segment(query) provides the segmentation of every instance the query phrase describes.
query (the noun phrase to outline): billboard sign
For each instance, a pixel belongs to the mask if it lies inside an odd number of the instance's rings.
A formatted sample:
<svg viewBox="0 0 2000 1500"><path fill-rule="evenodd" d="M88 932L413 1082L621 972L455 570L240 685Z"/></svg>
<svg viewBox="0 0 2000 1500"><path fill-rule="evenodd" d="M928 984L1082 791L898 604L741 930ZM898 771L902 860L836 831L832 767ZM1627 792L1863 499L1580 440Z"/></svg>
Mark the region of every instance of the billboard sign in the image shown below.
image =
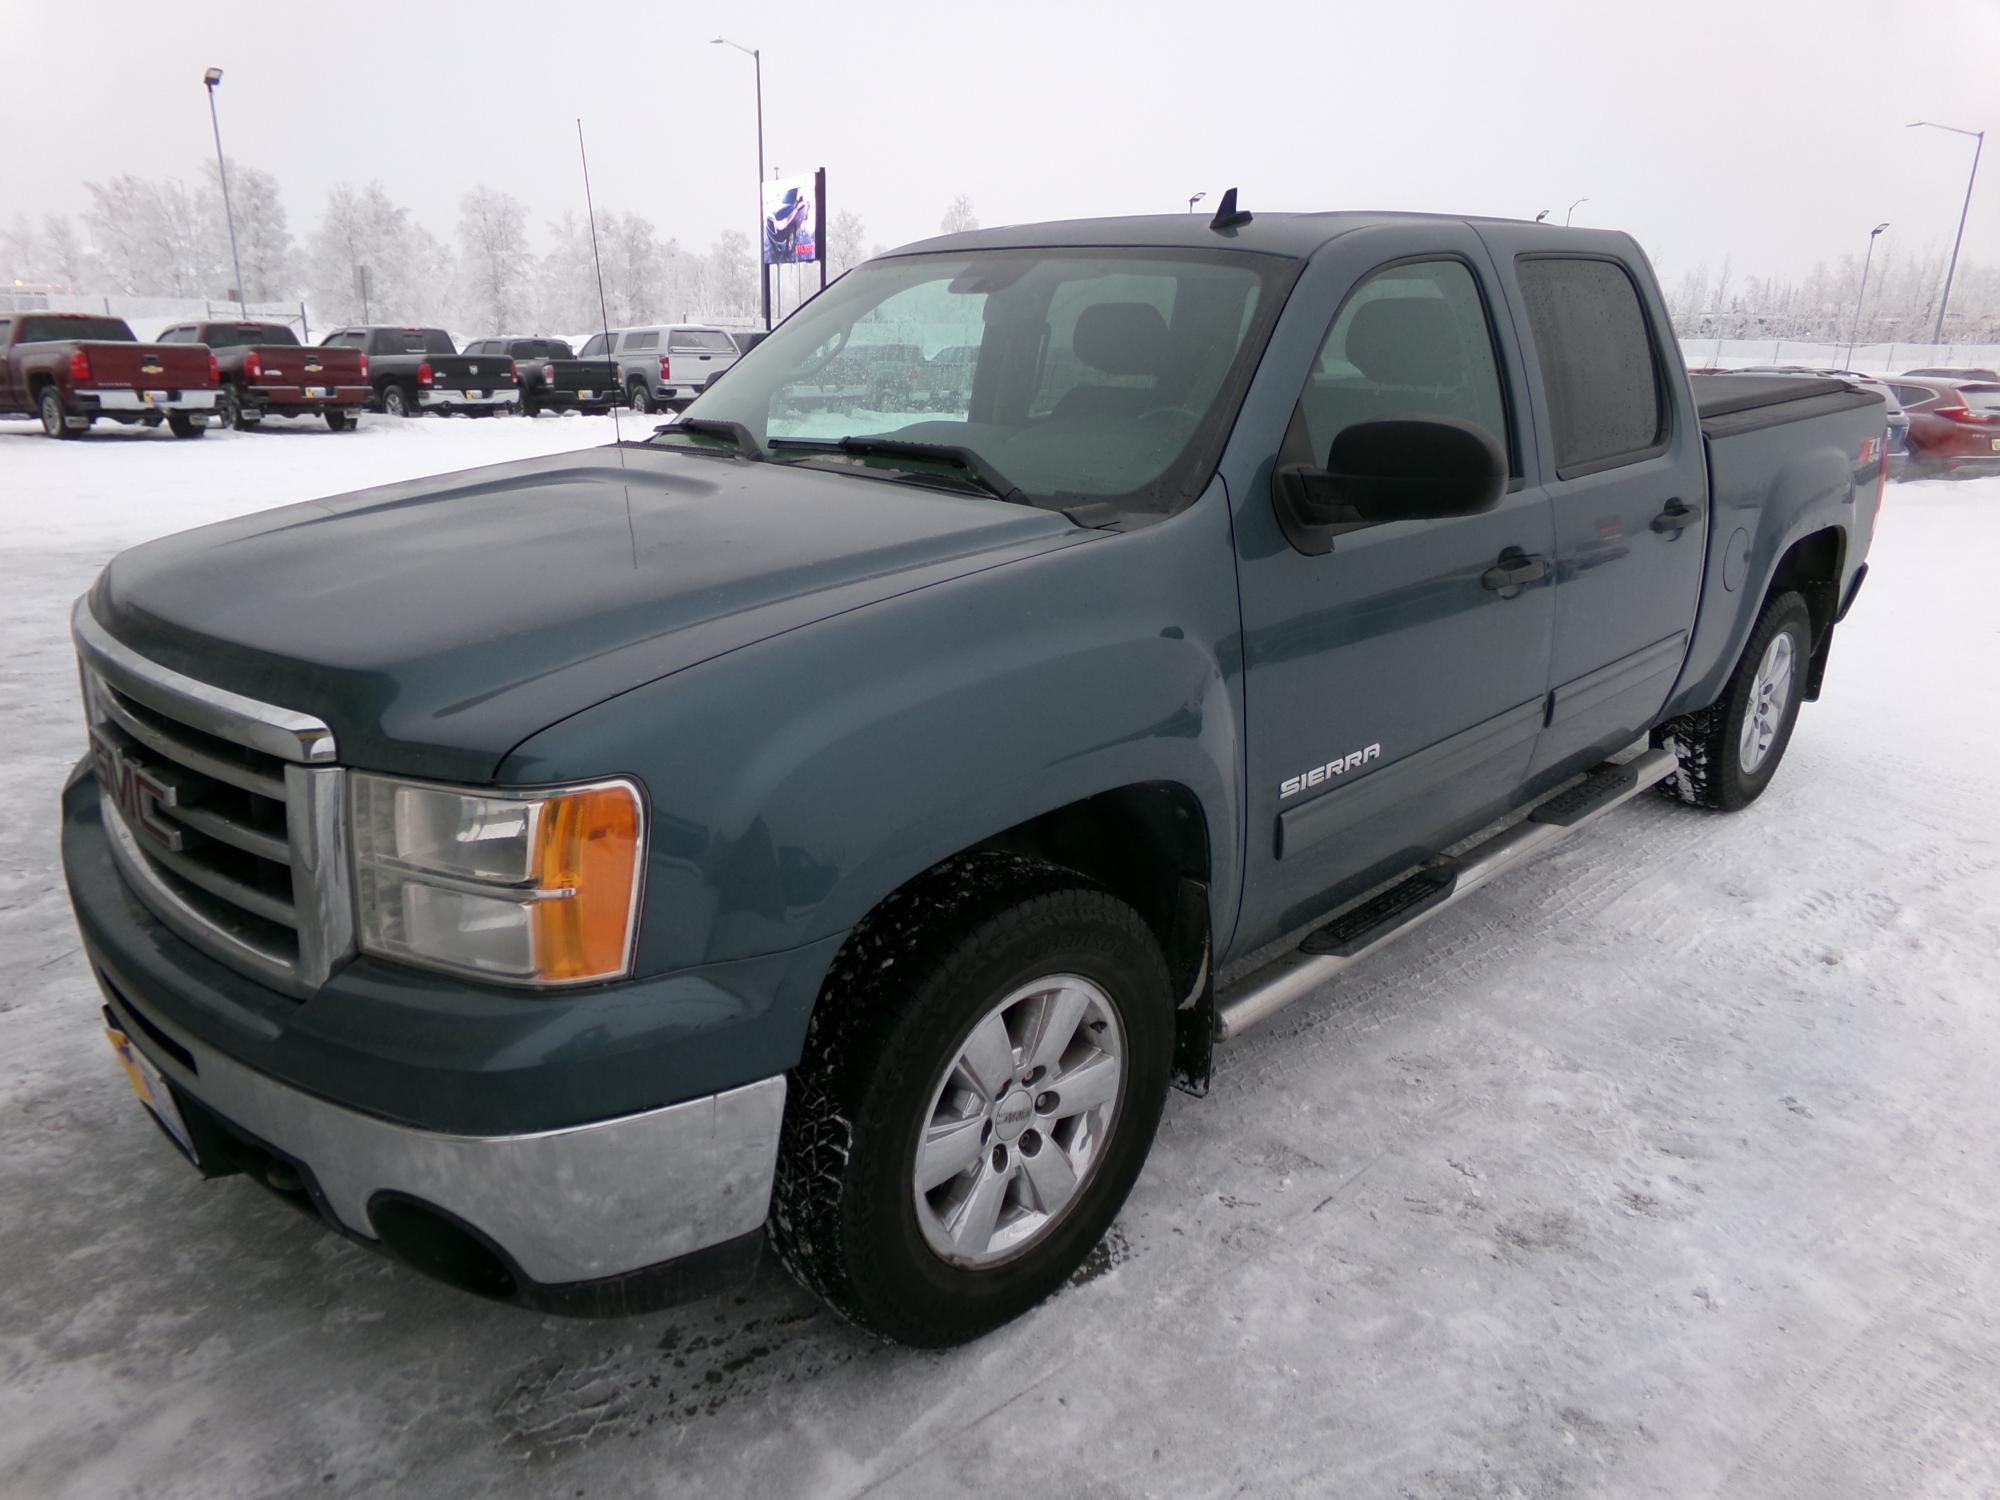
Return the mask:
<svg viewBox="0 0 2000 1500"><path fill-rule="evenodd" d="M789 179L778 180L763 184L762 262L767 265L812 263L821 260L817 173Z"/></svg>

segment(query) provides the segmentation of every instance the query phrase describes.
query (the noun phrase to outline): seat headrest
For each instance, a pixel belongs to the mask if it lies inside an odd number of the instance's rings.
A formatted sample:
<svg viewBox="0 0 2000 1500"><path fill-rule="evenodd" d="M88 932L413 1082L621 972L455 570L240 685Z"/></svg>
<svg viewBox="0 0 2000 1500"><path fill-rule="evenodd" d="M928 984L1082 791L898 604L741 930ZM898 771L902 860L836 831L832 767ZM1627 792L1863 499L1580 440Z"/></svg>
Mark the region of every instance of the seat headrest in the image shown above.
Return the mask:
<svg viewBox="0 0 2000 1500"><path fill-rule="evenodd" d="M1358 308L1346 335L1345 358L1377 385L1415 387L1456 387L1464 380L1464 357L1459 327L1450 307L1441 299L1401 298L1371 301Z"/></svg>
<svg viewBox="0 0 2000 1500"><path fill-rule="evenodd" d="M1103 373L1115 376L1159 375L1165 367L1169 333L1159 309L1148 303L1099 303L1083 309L1076 318L1072 346L1074 354L1084 364Z"/></svg>

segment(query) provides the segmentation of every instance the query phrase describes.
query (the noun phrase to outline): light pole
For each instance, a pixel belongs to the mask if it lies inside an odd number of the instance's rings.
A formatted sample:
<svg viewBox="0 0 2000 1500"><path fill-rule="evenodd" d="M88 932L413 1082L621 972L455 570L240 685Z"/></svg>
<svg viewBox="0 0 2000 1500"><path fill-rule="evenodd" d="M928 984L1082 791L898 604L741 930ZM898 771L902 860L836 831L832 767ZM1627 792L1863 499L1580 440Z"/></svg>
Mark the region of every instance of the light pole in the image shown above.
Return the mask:
<svg viewBox="0 0 2000 1500"><path fill-rule="evenodd" d="M1195 205L1207 196L1205 191L1195 193L1188 198L1188 211L1192 214L1195 210Z"/></svg>
<svg viewBox="0 0 2000 1500"><path fill-rule="evenodd" d="M204 74L218 159L218 170L231 248L239 313L247 321L247 309L226 170L226 164L220 139L214 91L223 79L223 69L209 66Z"/></svg>
<svg viewBox="0 0 2000 1500"><path fill-rule="evenodd" d="M759 188L758 221L759 227L756 239L756 250L760 273L763 317L767 333L772 327L769 270L764 263L762 197L764 178L764 138L761 89L761 50L747 47L724 37L718 36L711 39L711 44L727 45L752 57L755 69L758 147L758 176Z"/></svg>
<svg viewBox="0 0 2000 1500"><path fill-rule="evenodd" d="M1857 296L1856 312L1842 369L1852 368L1852 358L1858 336L1858 328L1861 317L1869 269L1872 262L1872 251L1876 238L1890 226L1886 221L1877 225L1871 230L1865 259L1860 291Z"/></svg>
<svg viewBox="0 0 2000 1500"><path fill-rule="evenodd" d="M1942 344L1942 329L1950 293L1983 145L1984 131L1973 131L1929 121L1910 122L1906 128L1936 128L1973 137L1976 143L1965 198L1941 296L1933 336L1933 344Z"/></svg>
<svg viewBox="0 0 2000 1500"><path fill-rule="evenodd" d="M1565 227L1569 226L1575 207L1576 207L1591 200L1587 197L1580 197L1571 204L1566 212L1565 221Z"/></svg>

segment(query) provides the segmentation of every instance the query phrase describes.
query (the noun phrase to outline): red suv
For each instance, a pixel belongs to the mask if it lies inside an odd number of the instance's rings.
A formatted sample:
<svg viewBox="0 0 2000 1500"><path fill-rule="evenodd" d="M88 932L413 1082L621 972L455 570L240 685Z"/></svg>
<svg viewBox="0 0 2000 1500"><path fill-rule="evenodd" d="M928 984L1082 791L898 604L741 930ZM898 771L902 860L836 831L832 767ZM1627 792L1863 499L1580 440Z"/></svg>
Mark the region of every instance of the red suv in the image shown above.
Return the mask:
<svg viewBox="0 0 2000 1500"><path fill-rule="evenodd" d="M2000 473L2000 381L1900 376L1889 383L1911 419L1908 436L1912 477L1927 475Z"/></svg>

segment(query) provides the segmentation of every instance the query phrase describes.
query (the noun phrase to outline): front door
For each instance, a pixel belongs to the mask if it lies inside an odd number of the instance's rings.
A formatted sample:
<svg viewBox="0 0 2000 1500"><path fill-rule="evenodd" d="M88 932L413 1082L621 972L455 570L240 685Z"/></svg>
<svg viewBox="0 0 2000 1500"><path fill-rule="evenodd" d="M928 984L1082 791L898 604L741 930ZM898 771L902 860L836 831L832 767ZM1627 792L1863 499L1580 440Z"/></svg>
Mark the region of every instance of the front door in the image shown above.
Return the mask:
<svg viewBox="0 0 2000 1500"><path fill-rule="evenodd" d="M1553 622L1553 541L1547 496L1523 478L1519 363L1503 360L1492 330L1500 305L1484 255L1471 232L1430 225L1421 230L1424 254L1373 265L1336 309L1301 392L1280 460L1324 464L1335 434L1351 423L1386 417L1450 417L1483 425L1510 456L1514 478L1494 509L1463 518L1342 525L1319 556L1239 530L1239 573L1245 629L1248 807L1247 891L1234 946L1237 952L1298 926L1396 867L1435 852L1452 829L1504 808L1525 778L1544 718Z"/></svg>

